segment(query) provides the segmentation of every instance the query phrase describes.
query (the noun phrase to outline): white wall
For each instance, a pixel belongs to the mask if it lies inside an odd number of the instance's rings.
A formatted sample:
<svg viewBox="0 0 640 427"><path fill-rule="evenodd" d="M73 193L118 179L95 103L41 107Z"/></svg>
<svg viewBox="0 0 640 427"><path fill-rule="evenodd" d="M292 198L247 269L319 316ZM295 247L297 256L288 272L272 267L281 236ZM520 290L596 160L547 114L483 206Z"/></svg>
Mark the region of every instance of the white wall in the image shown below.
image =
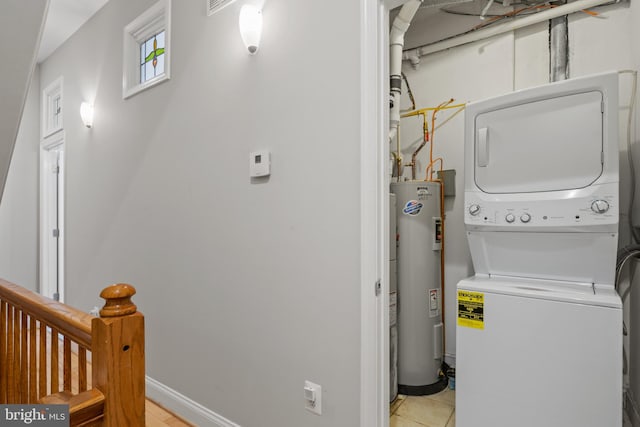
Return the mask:
<svg viewBox="0 0 640 427"><path fill-rule="evenodd" d="M548 82L549 69L548 46L548 23L544 22L534 26L492 38L423 57L419 69L415 72L407 62L403 68L409 80L419 108L434 106L453 97L458 102L472 101ZM593 18L583 14L575 14L570 17L569 39L570 43L570 72L573 77L604 71L639 67L633 60L640 52L632 40L632 28L637 27L638 13L627 5L599 8L600 18ZM459 280L474 273L464 233L463 214L464 193L463 144L463 115L460 114L435 133L434 157L444 156L445 169L456 169L456 197L445 201L446 215L446 336L448 360L454 363L455 349L455 287ZM630 76L624 75L620 77L621 201L624 212L628 205L629 177L625 146L626 126L630 89ZM401 130L404 157L408 161L421 136L421 119L413 118L401 121ZM629 230L624 216L621 221L620 244L629 244ZM424 168L427 163L427 148L419 156L419 179L424 179ZM634 343L640 342L640 326L637 317L631 326ZM413 24L409 31L417 33L429 31L429 27L421 27ZM440 112L436 124L443 121L450 113ZM408 97L404 96L402 109L411 107ZM636 372L640 369L638 357L632 357ZM640 154L636 159L636 169L640 169ZM636 373L635 384L640 383ZM408 34L407 39L417 38ZM405 177L410 173L405 168Z"/></svg>
<svg viewBox="0 0 640 427"><path fill-rule="evenodd" d="M359 182L360 94L360 2L293 0L265 2L263 42L257 56L248 56L238 33L237 19L241 1L208 18L202 0L173 1L171 81L122 101L122 28L154 2L112 0L41 65L41 86L63 75L66 143L66 298L69 304L88 310L98 303L99 289L113 282L130 282L139 289L135 299L147 322L147 369L150 376L243 427L317 426L348 427L359 425L360 401L360 186ZM272 152L272 177L254 182L249 179L248 156L251 150L267 148ZM302 389L305 378L324 386L323 416L316 416L304 410ZM95 103L95 124L90 130L81 125L78 109L84 99Z"/></svg>
<svg viewBox="0 0 640 427"><path fill-rule="evenodd" d="M0 209L0 277L34 291L38 288L38 163L39 141L39 114L40 102L39 69L36 68L28 93L15 145Z"/></svg>

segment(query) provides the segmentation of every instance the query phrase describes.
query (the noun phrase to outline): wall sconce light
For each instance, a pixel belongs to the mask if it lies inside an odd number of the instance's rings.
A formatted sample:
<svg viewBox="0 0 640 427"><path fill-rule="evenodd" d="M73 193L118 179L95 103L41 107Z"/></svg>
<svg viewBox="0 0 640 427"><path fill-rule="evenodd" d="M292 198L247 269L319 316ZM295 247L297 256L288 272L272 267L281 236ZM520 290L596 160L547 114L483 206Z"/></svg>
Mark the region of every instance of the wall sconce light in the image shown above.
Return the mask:
<svg viewBox="0 0 640 427"><path fill-rule="evenodd" d="M94 105L86 102L82 102L80 109L81 118L84 124L87 128L91 128L93 126L94 114Z"/></svg>
<svg viewBox="0 0 640 427"><path fill-rule="evenodd" d="M254 54L258 51L262 30L262 10L255 6L251 5L243 5L240 11L239 20L239 27L242 39L250 54Z"/></svg>

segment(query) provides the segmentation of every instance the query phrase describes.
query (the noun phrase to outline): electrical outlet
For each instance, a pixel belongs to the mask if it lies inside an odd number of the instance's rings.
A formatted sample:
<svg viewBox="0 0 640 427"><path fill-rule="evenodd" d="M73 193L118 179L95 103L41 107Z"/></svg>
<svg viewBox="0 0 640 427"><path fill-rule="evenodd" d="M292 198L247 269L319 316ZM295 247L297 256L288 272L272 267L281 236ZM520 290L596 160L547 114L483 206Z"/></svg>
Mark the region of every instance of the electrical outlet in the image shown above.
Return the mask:
<svg viewBox="0 0 640 427"><path fill-rule="evenodd" d="M307 410L320 416L322 412L322 388L320 385L313 383L309 381L305 381L304 389L305 407Z"/></svg>

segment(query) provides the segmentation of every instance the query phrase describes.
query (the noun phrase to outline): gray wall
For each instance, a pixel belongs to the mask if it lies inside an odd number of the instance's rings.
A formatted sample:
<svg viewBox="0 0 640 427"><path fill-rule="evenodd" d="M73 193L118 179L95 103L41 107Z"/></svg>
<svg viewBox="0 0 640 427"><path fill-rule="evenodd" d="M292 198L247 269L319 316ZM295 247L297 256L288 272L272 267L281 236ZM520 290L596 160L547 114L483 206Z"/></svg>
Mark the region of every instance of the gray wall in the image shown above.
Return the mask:
<svg viewBox="0 0 640 427"><path fill-rule="evenodd" d="M0 98L2 102L2 114L0 114L0 201L3 196L3 192L26 98L33 71L36 64L36 56L48 5L48 0L35 0L27 2L20 0L3 0L2 5L2 11L0 15L0 53L2 57L0 64Z"/></svg>
<svg viewBox="0 0 640 427"><path fill-rule="evenodd" d="M112 0L41 65L41 87L63 75L66 143L66 302L87 311L98 303L99 289L113 282L131 282L138 290L135 300L147 319L147 374L244 427L322 426L349 427L359 425L360 337L359 131L360 103L359 2L296 0L266 2L263 42L257 56L250 57L242 44L237 21L241 1L208 18L202 0L174 0L172 19L172 79L125 101L122 97L122 28L151 5L152 1ZM253 149L272 150L272 177L255 183L249 179L248 156ZM302 389L305 378L324 386L323 416L319 417L303 410ZM90 130L82 126L77 110L84 99L95 102L95 124Z"/></svg>
<svg viewBox="0 0 640 427"><path fill-rule="evenodd" d="M38 282L38 166L39 140L39 117L40 101L39 68L36 68L26 100L24 109L2 200L0 204L0 277L32 290L36 290Z"/></svg>
<svg viewBox="0 0 640 427"><path fill-rule="evenodd" d="M0 98L2 102L0 121L0 277L33 290L37 288L37 235L38 227L37 216L38 194L39 94L38 72L33 73L43 23L48 4L48 0L39 0L27 3L17 0L3 2L0 18L0 50L3 59L0 63Z"/></svg>

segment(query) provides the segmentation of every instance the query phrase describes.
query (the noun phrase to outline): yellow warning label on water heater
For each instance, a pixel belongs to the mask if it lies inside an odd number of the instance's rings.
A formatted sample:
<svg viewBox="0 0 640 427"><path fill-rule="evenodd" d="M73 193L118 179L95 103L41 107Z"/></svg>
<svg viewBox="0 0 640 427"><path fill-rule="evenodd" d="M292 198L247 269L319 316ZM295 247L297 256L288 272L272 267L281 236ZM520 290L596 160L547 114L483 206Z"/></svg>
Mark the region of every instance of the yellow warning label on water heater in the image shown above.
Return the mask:
<svg viewBox="0 0 640 427"><path fill-rule="evenodd" d="M458 318L457 323L459 326L479 329L484 329L484 293L459 290L458 293Z"/></svg>

